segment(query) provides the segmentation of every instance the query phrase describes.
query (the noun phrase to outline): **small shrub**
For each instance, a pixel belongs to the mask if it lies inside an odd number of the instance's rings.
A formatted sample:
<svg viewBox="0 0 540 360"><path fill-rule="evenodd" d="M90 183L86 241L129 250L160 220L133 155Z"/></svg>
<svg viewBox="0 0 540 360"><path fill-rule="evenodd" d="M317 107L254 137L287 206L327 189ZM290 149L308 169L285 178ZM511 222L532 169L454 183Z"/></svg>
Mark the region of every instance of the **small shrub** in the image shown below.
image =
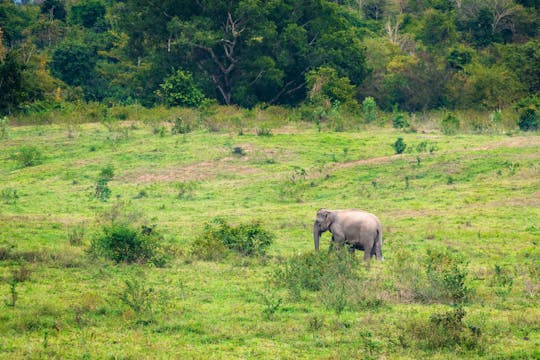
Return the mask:
<svg viewBox="0 0 540 360"><path fill-rule="evenodd" d="M302 290L317 291L322 288L324 271L328 262L328 254L321 252L309 252L307 253L299 254L292 257L285 263L283 267L277 269L274 277L277 283L285 287L294 298L300 298Z"/></svg>
<svg viewBox="0 0 540 360"><path fill-rule="evenodd" d="M399 129L403 129L409 127L410 125L408 121L403 114L397 114L393 117L392 121L393 127Z"/></svg>
<svg viewBox="0 0 540 360"><path fill-rule="evenodd" d="M177 116L173 123L171 130L172 135L177 134L185 134L189 133L193 130L190 124L186 121L180 116Z"/></svg>
<svg viewBox="0 0 540 360"><path fill-rule="evenodd" d="M94 196L98 199L102 201L107 201L111 195L111 191L108 185L109 181L114 177L114 168L112 165L108 165L102 169L100 173L99 177L96 183L95 188Z"/></svg>
<svg viewBox="0 0 540 360"><path fill-rule="evenodd" d="M257 128L256 131L257 136L271 136L273 135L271 129L263 126L264 127Z"/></svg>
<svg viewBox="0 0 540 360"><path fill-rule="evenodd" d="M101 178L96 181L94 196L98 199L104 202L108 200L111 194L111 191L108 185L109 180L102 178Z"/></svg>
<svg viewBox="0 0 540 360"><path fill-rule="evenodd" d="M187 181L183 182L180 182L176 183L176 187L178 192L177 194L177 198L179 199L188 200L193 200L195 196L195 189L196 191L198 185L197 182L193 181Z"/></svg>
<svg viewBox="0 0 540 360"><path fill-rule="evenodd" d="M502 298L504 298L508 296L512 290L513 286L513 278L508 270L496 264L494 268L494 273L489 285L493 288L496 295Z"/></svg>
<svg viewBox="0 0 540 360"><path fill-rule="evenodd" d="M531 106L522 110L519 117L518 124L519 128L523 131L535 131L539 129L540 125L540 112L535 108Z"/></svg>
<svg viewBox="0 0 540 360"><path fill-rule="evenodd" d="M245 150L241 147L237 146L232 149L232 153L235 155L241 156L245 156L246 154Z"/></svg>
<svg viewBox="0 0 540 360"><path fill-rule="evenodd" d="M377 118L377 105L373 97L367 97L363 100L362 105L362 111L364 115L366 122L374 122Z"/></svg>
<svg viewBox="0 0 540 360"><path fill-rule="evenodd" d="M155 293L153 288L149 288L145 286L144 282L136 279L127 279L125 282L125 286L120 294L118 294L119 300L133 312L137 318L137 322L147 322L146 317L150 315L151 316L152 307L155 300Z"/></svg>
<svg viewBox="0 0 540 360"><path fill-rule="evenodd" d="M0 138L3 139L7 139L9 136L9 124L7 116L5 116L0 118Z"/></svg>
<svg viewBox="0 0 540 360"><path fill-rule="evenodd" d="M479 339L481 335L481 330L473 326L468 326L462 321L466 314L465 310L461 306L444 313L434 314L431 316L428 326L418 334L428 349L440 349L442 348L453 349L457 347L463 347L468 350L476 348L479 344Z"/></svg>
<svg viewBox="0 0 540 360"><path fill-rule="evenodd" d="M30 269L23 265L17 269L13 269L9 278L8 277L9 291L9 296L5 303L8 307L15 307L17 302L19 293L18 294L17 288L18 284L27 281L30 277L31 273Z"/></svg>
<svg viewBox="0 0 540 360"><path fill-rule="evenodd" d="M81 224L80 224L68 227L67 232L67 234L70 245L75 246L79 246L83 244L84 237L85 233L85 224L83 223Z"/></svg>
<svg viewBox="0 0 540 360"><path fill-rule="evenodd" d="M244 256L264 255L267 249L272 243L274 236L263 228L261 224L257 221L239 225L235 227L231 226L222 218L216 218L206 224L202 233L193 243L191 251L194 256L207 260L216 260L225 256L227 250L232 251Z"/></svg>
<svg viewBox="0 0 540 360"><path fill-rule="evenodd" d="M263 301L264 306L263 310L263 314L265 318L271 320L274 318L274 314L278 311L282 304L283 299L277 296L275 292L270 293L261 293L261 297Z"/></svg>
<svg viewBox="0 0 540 360"><path fill-rule="evenodd" d="M16 204L19 198L19 196L16 189L12 188L5 188L0 191L0 197L5 204Z"/></svg>
<svg viewBox="0 0 540 360"><path fill-rule="evenodd" d="M41 152L37 147L33 146L23 146L16 151L12 154L12 158L17 162L20 167L28 167L37 165L42 162L43 156Z"/></svg>
<svg viewBox="0 0 540 360"><path fill-rule="evenodd" d="M155 225L151 226L147 226L143 225L139 228L128 224L113 224L102 228L102 234L93 239L89 252L93 255L107 258L119 263L123 262L128 263L141 263L152 262L157 266L161 266L165 265L165 260L160 245L161 237L155 229Z"/></svg>
<svg viewBox="0 0 540 360"><path fill-rule="evenodd" d="M396 154L400 154L404 152L407 146L403 140L404 139L400 137L392 144L392 148L395 150Z"/></svg>
<svg viewBox="0 0 540 360"><path fill-rule="evenodd" d="M425 262L428 285L425 289L427 291L422 295L426 296L426 300L430 300L447 301L453 303L462 303L466 301L470 293L470 289L467 287L465 282L468 272L465 267L466 263L462 258L449 252L448 250L428 249L427 253L427 257Z"/></svg>
<svg viewBox="0 0 540 360"><path fill-rule="evenodd" d="M457 133L460 127L460 121L458 117L454 114L450 112L447 112L441 122L441 131L446 135L452 135Z"/></svg>
<svg viewBox="0 0 540 360"><path fill-rule="evenodd" d="M114 176L114 166L109 164L103 168L102 169L100 173L100 178L106 179L108 180L112 180Z"/></svg>

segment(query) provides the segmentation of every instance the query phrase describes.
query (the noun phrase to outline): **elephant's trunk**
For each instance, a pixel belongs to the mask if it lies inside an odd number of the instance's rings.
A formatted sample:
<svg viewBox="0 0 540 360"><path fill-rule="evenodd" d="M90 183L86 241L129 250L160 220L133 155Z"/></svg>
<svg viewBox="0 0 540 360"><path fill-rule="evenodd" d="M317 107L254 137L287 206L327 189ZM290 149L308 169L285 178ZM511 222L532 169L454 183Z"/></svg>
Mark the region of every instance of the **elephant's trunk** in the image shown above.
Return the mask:
<svg viewBox="0 0 540 360"><path fill-rule="evenodd" d="M321 232L317 224L315 222L313 231L314 237L314 242L315 250L318 251L319 249L319 240Z"/></svg>

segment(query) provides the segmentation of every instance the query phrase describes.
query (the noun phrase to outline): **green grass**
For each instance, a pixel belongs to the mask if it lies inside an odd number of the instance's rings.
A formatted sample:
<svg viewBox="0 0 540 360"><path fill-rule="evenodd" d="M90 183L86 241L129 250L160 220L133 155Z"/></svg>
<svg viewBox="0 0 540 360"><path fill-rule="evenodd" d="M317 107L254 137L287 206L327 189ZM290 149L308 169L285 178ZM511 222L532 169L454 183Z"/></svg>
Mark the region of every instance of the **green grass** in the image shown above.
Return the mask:
<svg viewBox="0 0 540 360"><path fill-rule="evenodd" d="M437 132L409 133L387 128L369 128L352 132L318 132L313 124L278 120L258 114L252 116L270 126L273 136L256 136L255 127L244 126L244 136L225 126L221 132L196 131L183 135L155 135L147 123L137 122L128 129L129 138L116 140L103 125L92 123L82 125L72 139L62 125L11 127L9 139L0 141L0 189L15 189L18 197L0 203L0 358L330 358L448 359L453 358L517 359L538 358L540 345L540 311L537 306L540 288L540 137L536 134L491 135L463 134L447 137ZM365 308L347 307L339 315L320 300L323 292L303 291L297 299L272 280L273 273L295 255L313 251L312 226L316 211L320 208L361 208L377 214L384 225L384 263L372 262L365 273L382 305ZM445 248L465 258L470 299L464 304L466 325L481 329L478 346L468 350L465 346L433 348L421 340L432 315L450 311L452 306L436 301L420 302L397 292L406 285L399 283L398 275L412 271L399 262L401 256L422 267L427 250ZM172 260L164 269L148 265L116 265L105 260L91 258L85 251L100 228L99 216L119 200L159 229ZM201 232L205 223L218 215L235 225L257 219L276 236L267 256L260 258L231 257L215 262L198 261L189 255L190 245ZM128 279L134 279L149 290L150 311L138 315L120 300ZM40 164L22 168L9 155L18 148L32 145L44 155ZM112 164L115 176L108 185L113 194L107 203L92 196L102 168ZM16 284L16 306L9 306L11 272L25 265L31 277ZM507 294L493 284L495 265L501 266L514 280ZM85 237L81 246L69 245L68 229L85 222ZM396 155L391 145L400 136L408 146L404 154ZM183 182L189 182L190 196L178 196ZM268 303L279 304L270 317L265 312ZM322 250L326 251L330 235L322 237ZM224 116L235 116L234 110L223 108ZM242 157L232 151L239 146L246 152ZM415 149L423 142L428 142L421 153Z"/></svg>

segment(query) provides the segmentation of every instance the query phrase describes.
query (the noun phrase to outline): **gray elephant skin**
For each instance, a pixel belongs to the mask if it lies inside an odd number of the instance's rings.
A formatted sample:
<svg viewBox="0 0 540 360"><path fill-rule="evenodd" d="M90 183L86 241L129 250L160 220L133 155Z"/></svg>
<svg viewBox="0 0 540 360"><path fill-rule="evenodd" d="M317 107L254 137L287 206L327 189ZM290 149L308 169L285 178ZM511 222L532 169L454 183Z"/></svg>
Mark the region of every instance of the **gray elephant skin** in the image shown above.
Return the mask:
<svg viewBox="0 0 540 360"><path fill-rule="evenodd" d="M320 235L326 231L332 232L332 245L336 244L339 245L347 244L352 251L357 250L364 250L364 260L370 260L372 256L376 256L377 260L382 260L382 225L379 219L373 214L363 211L354 209L342 210L337 210L319 209L317 215L313 228L315 250L319 251L319 243Z"/></svg>

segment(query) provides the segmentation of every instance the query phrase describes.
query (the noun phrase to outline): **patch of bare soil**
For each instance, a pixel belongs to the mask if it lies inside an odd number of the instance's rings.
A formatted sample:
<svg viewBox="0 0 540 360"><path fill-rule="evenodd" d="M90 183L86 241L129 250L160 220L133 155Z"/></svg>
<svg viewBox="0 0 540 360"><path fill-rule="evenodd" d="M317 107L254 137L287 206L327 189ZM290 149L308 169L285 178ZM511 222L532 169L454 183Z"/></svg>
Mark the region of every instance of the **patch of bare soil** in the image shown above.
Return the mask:
<svg viewBox="0 0 540 360"><path fill-rule="evenodd" d="M237 164L231 156L217 161L207 161L178 167L159 170L155 172L148 172L143 174L139 171L136 173L126 175L123 180L139 183L164 182L200 180L206 180L215 178L220 175L235 174L240 174L244 175L258 173L257 169L244 165Z"/></svg>

